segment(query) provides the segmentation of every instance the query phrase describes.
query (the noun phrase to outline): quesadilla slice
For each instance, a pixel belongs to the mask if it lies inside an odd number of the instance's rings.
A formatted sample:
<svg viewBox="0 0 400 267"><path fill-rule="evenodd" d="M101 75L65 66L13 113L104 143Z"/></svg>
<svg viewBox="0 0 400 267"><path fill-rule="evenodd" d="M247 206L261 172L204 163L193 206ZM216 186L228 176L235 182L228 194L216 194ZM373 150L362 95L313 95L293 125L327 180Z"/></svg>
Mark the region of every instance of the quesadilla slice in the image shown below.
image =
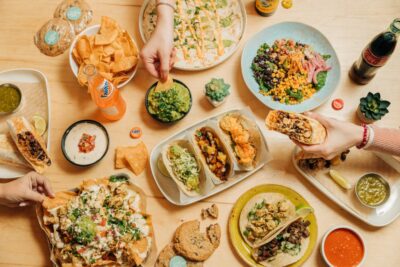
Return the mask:
<svg viewBox="0 0 400 267"><path fill-rule="evenodd" d="M42 173L51 165L51 161L47 152L45 144L41 136L37 134L32 125L23 117L15 117L7 121L8 125L12 138L21 154L38 173Z"/></svg>
<svg viewBox="0 0 400 267"><path fill-rule="evenodd" d="M298 218L273 236L263 245L253 250L252 256L260 265L268 267L278 267L287 266L300 260L307 250L310 240L310 234L309 229L310 222L301 218Z"/></svg>
<svg viewBox="0 0 400 267"><path fill-rule="evenodd" d="M0 134L0 164L10 165L23 168L31 168L31 166L24 158L19 152L10 135L8 134Z"/></svg>
<svg viewBox="0 0 400 267"><path fill-rule="evenodd" d="M299 142L305 144L309 145L320 144L324 142L326 137L326 129L321 123L314 119L305 116L300 114L278 110L273 110L268 113L266 120L266 124L269 129L276 131L289 136L290 138Z"/></svg>

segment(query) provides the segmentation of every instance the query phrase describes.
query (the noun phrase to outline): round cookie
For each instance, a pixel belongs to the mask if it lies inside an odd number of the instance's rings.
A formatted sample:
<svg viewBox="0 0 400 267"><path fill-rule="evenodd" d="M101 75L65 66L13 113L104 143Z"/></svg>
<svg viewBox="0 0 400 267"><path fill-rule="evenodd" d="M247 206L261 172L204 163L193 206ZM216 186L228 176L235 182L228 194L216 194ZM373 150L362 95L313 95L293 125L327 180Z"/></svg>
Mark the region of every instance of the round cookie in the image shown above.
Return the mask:
<svg viewBox="0 0 400 267"><path fill-rule="evenodd" d="M155 267L170 267L170 261L173 257L177 256L176 252L174 250L174 246L172 242L165 247L163 249L160 253L157 260L155 264ZM195 262L186 260L186 266L189 267L203 267L203 262Z"/></svg>
<svg viewBox="0 0 400 267"><path fill-rule="evenodd" d="M93 17L93 12L89 5L85 1L81 0L64 0L59 4L54 13L54 18L61 18L70 22L73 27L76 35L77 34L84 30L91 21Z"/></svg>
<svg viewBox="0 0 400 267"><path fill-rule="evenodd" d="M55 18L50 20L43 25L38 32L34 35L34 43L43 54L50 56L56 56L61 54L68 49L72 42L75 36L74 31L71 25L68 21L59 18Z"/></svg>
<svg viewBox="0 0 400 267"><path fill-rule="evenodd" d="M180 255L181 255L188 259L196 261L204 261L208 259L213 253L216 247L210 240L207 234L200 232L200 221L196 220L185 222L178 227L173 238L174 246L175 251Z"/></svg>
<svg viewBox="0 0 400 267"><path fill-rule="evenodd" d="M208 237L210 241L213 245L215 249L218 248L218 247L220 243L221 233L221 229L219 225L220 224L210 224L212 225L208 226L206 232Z"/></svg>

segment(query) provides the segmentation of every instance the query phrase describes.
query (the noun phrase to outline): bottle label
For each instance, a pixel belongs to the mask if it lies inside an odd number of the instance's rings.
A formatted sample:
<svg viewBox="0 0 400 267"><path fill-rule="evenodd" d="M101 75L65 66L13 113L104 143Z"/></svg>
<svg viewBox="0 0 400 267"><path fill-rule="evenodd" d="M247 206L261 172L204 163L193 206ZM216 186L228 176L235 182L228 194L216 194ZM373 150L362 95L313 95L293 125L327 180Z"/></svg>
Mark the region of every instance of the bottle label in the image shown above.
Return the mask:
<svg viewBox="0 0 400 267"><path fill-rule="evenodd" d="M376 67L380 67L384 65L388 59L389 58L388 56L380 57L374 55L369 47L367 47L363 52L363 59L370 65Z"/></svg>
<svg viewBox="0 0 400 267"><path fill-rule="evenodd" d="M99 86L97 90L99 90L101 92L100 97L103 98L108 98L113 93L114 89L114 85L109 82L109 81L104 79L104 80Z"/></svg>

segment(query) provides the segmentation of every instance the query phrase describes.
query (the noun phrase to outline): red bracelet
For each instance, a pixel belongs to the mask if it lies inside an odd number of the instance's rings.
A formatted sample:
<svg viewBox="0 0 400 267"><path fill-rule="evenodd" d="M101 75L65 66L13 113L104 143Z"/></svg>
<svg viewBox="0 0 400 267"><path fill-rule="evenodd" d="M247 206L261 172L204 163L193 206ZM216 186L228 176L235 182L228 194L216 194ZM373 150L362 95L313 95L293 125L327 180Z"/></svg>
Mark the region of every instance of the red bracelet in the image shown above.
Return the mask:
<svg viewBox="0 0 400 267"><path fill-rule="evenodd" d="M359 145L355 146L359 149L363 149L361 148L365 147L368 142L368 136L369 138L368 131L368 126L367 128L366 124L362 124L361 126L362 126L364 130L363 131L363 138L362 142Z"/></svg>

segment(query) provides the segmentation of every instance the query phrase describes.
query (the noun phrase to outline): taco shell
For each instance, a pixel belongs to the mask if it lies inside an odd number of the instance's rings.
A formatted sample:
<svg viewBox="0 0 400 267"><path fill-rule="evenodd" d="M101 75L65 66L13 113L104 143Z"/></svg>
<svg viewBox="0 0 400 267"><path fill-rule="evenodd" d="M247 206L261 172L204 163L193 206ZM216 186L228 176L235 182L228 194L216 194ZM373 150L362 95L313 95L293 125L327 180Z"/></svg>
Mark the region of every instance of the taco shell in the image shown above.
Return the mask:
<svg viewBox="0 0 400 267"><path fill-rule="evenodd" d="M202 164L189 141L185 140L177 140L168 144L163 148L162 153L162 160L165 167L169 175L183 193L191 197L198 196L204 193L205 189L205 179L206 179L203 168L202 169ZM173 170L172 163L169 158L169 148L174 145L176 145L186 149L190 153L195 157L198 166L200 170L199 176L200 188L200 193L193 190L189 190L182 181L180 181L177 175Z"/></svg>
<svg viewBox="0 0 400 267"><path fill-rule="evenodd" d="M314 119L300 114L278 110L273 110L268 113L266 120L266 126L271 130L279 132L289 136L292 139L304 144L311 145L320 144L324 142L326 138L327 133L325 127L321 123ZM299 133L297 128L301 128Z"/></svg>
<svg viewBox="0 0 400 267"><path fill-rule="evenodd" d="M254 169L257 165L260 160L261 156L262 148L262 141L259 129L255 123L243 115L238 112L235 112L224 115L219 121L219 126L223 134L224 139L229 145L227 146L233 154L236 161L238 165L241 170L249 171ZM240 130L242 129L249 134L249 140L242 145L238 145L233 139L232 131L234 132L238 132L238 128ZM241 131L239 131L237 138L240 139L241 136L243 136ZM254 154L254 157L246 155L249 153ZM243 153L247 156L245 157L241 157L240 154ZM245 146L250 144L250 150Z"/></svg>
<svg viewBox="0 0 400 267"><path fill-rule="evenodd" d="M199 128L198 128L193 132L191 137L195 153L197 155L205 169L205 172L208 177L211 177L213 183L216 185L226 182L233 174L234 172L234 167L232 157L227 148L227 146L223 139L221 139L220 135L216 132L214 128L208 126L204 126ZM226 178L227 179L223 180L216 176L211 170L209 166L206 161L205 157L202 152L200 148L196 139L196 132L203 128L212 133L220 142L219 143L221 147L223 152L226 156L226 163L228 168Z"/></svg>
<svg viewBox="0 0 400 267"><path fill-rule="evenodd" d="M297 218L295 205L283 195L279 193L262 193L258 194L249 200L243 208L240 215L239 222L239 229L242 236L246 243L253 248L259 247L264 244L269 240L271 236L278 232L290 223ZM270 232L260 239L253 242L248 239L244 233L246 229L249 222L248 215L255 205L264 201L268 204L272 204L286 200L288 205L287 214L286 219L281 219L280 224L276 226L276 228L271 230Z"/></svg>
<svg viewBox="0 0 400 267"><path fill-rule="evenodd" d="M14 166L24 168L31 168L30 164L29 164L19 152L10 135L6 134L0 134L0 164L2 164Z"/></svg>

